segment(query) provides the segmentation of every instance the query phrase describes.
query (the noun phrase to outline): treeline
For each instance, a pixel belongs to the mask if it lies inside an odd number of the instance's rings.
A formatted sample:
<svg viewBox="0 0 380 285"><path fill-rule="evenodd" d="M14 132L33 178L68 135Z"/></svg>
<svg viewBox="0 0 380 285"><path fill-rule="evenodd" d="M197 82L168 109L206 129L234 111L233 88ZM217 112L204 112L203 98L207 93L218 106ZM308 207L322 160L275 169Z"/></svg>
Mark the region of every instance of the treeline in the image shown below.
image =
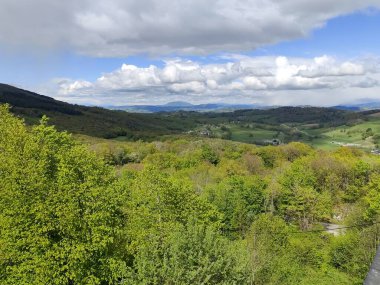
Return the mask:
<svg viewBox="0 0 380 285"><path fill-rule="evenodd" d="M90 146L80 143L65 132L59 132L43 118L40 124L30 128L10 113L7 107L1 106L0 114L0 284L287 284L361 284L367 272L380 237L380 228L377 223L380 211L380 158L352 149L342 148L334 152L322 152L300 143L293 143L277 147L260 147L214 139L175 140L149 143L95 142ZM338 237L326 232L320 222L334 222L350 227Z"/></svg>

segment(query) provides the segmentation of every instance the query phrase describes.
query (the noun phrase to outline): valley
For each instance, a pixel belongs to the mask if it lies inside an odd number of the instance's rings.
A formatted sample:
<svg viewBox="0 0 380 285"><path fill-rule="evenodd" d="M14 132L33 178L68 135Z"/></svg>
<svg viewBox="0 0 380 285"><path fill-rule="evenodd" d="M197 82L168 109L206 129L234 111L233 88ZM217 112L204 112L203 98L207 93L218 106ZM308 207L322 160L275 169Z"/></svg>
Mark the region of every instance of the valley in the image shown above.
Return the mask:
<svg viewBox="0 0 380 285"><path fill-rule="evenodd" d="M51 124L55 125L59 130L66 130L75 134L81 134L95 137L128 141L145 140L164 140L173 137L194 136L225 139L259 145L265 145L272 144L273 140L280 143L288 143L294 141L303 142L315 147L323 149L334 149L347 144L369 151L378 147L380 140L380 117L378 111L367 111L357 112L327 108L305 107L279 107L272 109L254 109L238 110L227 112L204 112L184 111L148 113L132 113L95 107L89 107L64 103L45 96L5 85L0 85L0 102L11 104L12 112L24 118L28 124L34 124L38 122L43 114L48 116Z"/></svg>

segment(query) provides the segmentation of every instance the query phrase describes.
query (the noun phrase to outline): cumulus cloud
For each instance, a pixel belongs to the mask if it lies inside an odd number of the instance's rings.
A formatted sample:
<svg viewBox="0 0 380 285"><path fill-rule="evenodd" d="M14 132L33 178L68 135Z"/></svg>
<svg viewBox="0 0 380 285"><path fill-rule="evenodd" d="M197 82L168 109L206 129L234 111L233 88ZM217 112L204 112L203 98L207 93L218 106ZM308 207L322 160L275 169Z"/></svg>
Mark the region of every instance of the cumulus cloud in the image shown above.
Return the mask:
<svg viewBox="0 0 380 285"><path fill-rule="evenodd" d="M60 88L59 93L65 95L70 95L75 94L80 89L80 93L84 94L86 89L91 89L94 85L90 82L82 80L72 81L68 79L62 79L60 80L55 80L58 85Z"/></svg>
<svg viewBox="0 0 380 285"><path fill-rule="evenodd" d="M352 87L367 88L371 88L375 87L380 86L380 84L379 80L375 79L371 77L364 77L366 78L361 78L358 80L357 80L351 84Z"/></svg>
<svg viewBox="0 0 380 285"><path fill-rule="evenodd" d="M285 1L271 0L178 0L174 1L166 0L67 0L63 1L41 0L2 0L0 12L0 44L8 46L35 47L70 50L93 56L126 56L134 54L207 54L219 51L232 51L251 50L258 47L283 41L303 37L316 28L323 26L328 19L372 6L380 8L379 0L347 0L341 1L321 0L317 1L301 0L289 0ZM342 66L341 69L347 69L347 73L351 73L353 66ZM310 76L317 76L312 73L319 71L311 71ZM360 73L360 69L354 71Z"/></svg>
<svg viewBox="0 0 380 285"><path fill-rule="evenodd" d="M376 67L364 60L349 60L341 61L325 55L317 58L289 58L281 56L277 57L241 57L237 60L224 63L216 63L201 64L193 61L181 59L169 60L164 63L163 67L151 66L142 68L132 65L124 64L118 69L112 72L103 74L96 81L92 82L81 80L57 80L56 84L58 88L57 97L66 100L71 100L79 97L102 99L104 104L112 103L113 104L156 103L178 99L187 100L192 102L212 100L221 101L247 102L252 100L265 101L275 95L284 92L297 92L304 91L305 97L311 90L323 90L323 93L331 94L330 90L346 90L350 88L367 89L379 87L380 65ZM337 100L344 100L344 97L338 97ZM372 63L378 59L373 59Z"/></svg>
<svg viewBox="0 0 380 285"><path fill-rule="evenodd" d="M314 58L314 64L307 67L300 69L299 73L301 76L313 78L313 77L330 76L337 76L364 75L366 71L362 64L347 61L336 65L335 59L331 57L325 56Z"/></svg>

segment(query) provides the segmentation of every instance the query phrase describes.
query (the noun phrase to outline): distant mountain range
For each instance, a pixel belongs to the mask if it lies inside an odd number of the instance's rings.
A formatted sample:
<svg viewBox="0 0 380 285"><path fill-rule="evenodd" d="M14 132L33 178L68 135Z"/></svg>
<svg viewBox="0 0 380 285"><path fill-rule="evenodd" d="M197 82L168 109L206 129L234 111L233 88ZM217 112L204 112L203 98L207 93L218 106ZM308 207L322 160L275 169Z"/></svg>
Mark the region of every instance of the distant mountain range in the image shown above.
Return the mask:
<svg viewBox="0 0 380 285"><path fill-rule="evenodd" d="M339 105L332 107L334 108L342 110L357 111L362 111L369 110L380 109L380 101L373 101L371 102L359 103L355 103L343 105Z"/></svg>
<svg viewBox="0 0 380 285"><path fill-rule="evenodd" d="M116 106L106 106L106 108L117 110L122 110L131 112L146 113L166 112L185 111L208 112L227 112L236 110L247 109L259 109L260 107L259 105L247 104L233 104L217 103L199 104L195 105L187 102L176 101L174 102L170 102L166 104L162 105L138 105Z"/></svg>
<svg viewBox="0 0 380 285"><path fill-rule="evenodd" d="M110 106L104 106L105 108L113 110L120 110L137 113L146 113L169 112L183 111L206 112L231 112L236 110L253 109L268 109L277 108L281 106L268 106L252 104L238 104L216 103L196 104L192 104L188 102L178 101L170 102L166 104L160 105L138 105ZM380 101L370 101L372 102L345 104L333 106L331 108L342 110L353 111L364 111L369 110L380 109ZM310 107L306 106L300 105L297 107Z"/></svg>

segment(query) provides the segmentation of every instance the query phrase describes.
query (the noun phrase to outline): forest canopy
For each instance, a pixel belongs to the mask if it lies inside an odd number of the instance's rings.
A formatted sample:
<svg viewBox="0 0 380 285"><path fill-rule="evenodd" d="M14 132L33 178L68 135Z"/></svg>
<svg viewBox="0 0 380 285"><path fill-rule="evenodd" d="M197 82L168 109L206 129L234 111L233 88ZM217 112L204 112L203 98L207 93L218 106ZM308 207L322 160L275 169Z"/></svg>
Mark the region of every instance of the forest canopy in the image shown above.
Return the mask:
<svg viewBox="0 0 380 285"><path fill-rule="evenodd" d="M345 147L330 152L315 149L305 144L295 142L286 145L261 147L218 139L194 138L190 140L174 139L158 142L123 142L98 140L82 143L68 133L57 131L44 116L38 125L27 127L22 120L11 114L7 106L0 107L0 284L256 284L362 284L374 255L380 236L379 216L380 210L380 157ZM346 228L333 234L324 229L325 224L336 224Z"/></svg>

